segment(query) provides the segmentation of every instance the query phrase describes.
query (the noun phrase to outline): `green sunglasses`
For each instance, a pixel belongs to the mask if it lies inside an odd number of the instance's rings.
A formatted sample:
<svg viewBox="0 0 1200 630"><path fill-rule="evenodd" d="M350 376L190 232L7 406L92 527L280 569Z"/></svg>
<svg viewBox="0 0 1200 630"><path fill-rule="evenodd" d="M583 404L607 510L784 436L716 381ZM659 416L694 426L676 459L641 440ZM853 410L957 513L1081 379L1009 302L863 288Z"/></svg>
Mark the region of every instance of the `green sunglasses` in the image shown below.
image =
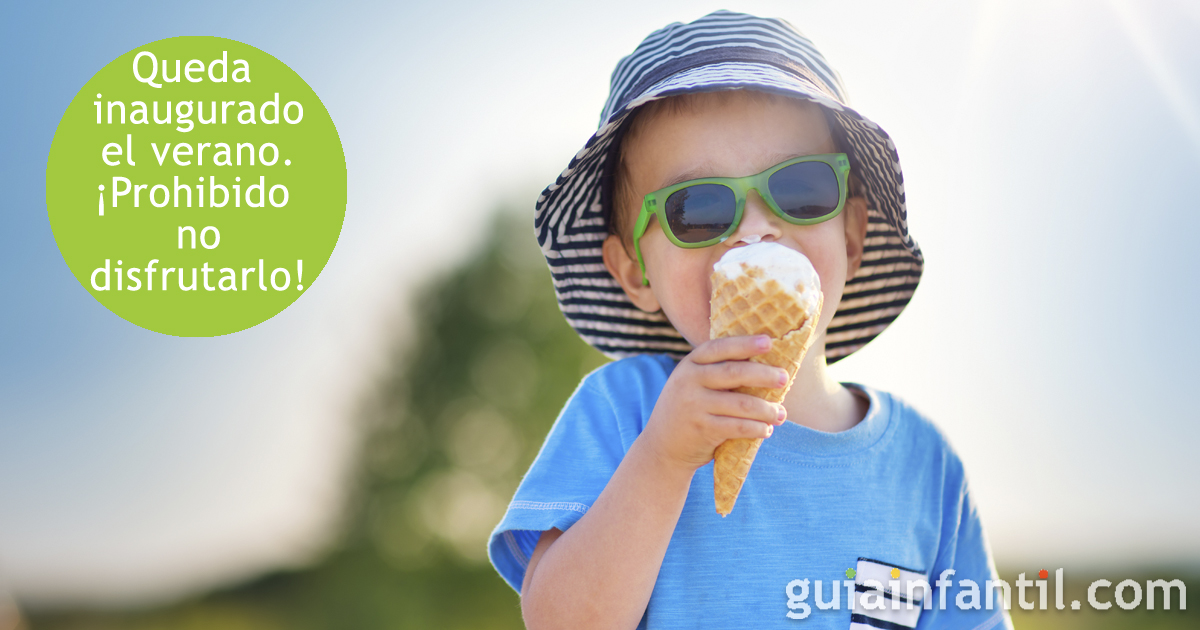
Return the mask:
<svg viewBox="0 0 1200 630"><path fill-rule="evenodd" d="M847 195L847 182L850 165L845 153L802 156L782 162L758 174L735 178L717 177L696 179L678 183L645 195L633 235L636 254L643 276L643 285L649 285L640 248L640 239L648 228L651 215L656 215L662 229L671 242L680 248L703 248L723 242L735 232L742 220L748 191L755 189L773 212L790 224L811 225L831 219L842 211Z"/></svg>

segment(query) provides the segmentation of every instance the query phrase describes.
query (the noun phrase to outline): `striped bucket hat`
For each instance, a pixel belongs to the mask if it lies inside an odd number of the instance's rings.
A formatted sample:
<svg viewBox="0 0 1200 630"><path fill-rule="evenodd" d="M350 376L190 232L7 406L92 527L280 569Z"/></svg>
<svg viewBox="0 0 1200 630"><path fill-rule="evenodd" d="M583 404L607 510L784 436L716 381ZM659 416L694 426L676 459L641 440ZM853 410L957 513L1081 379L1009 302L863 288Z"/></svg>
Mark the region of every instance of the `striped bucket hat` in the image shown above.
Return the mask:
<svg viewBox="0 0 1200 630"><path fill-rule="evenodd" d="M826 356L830 364L858 350L885 329L909 303L923 270L923 256L908 232L903 178L894 143L880 127L848 107L842 81L810 41L787 22L720 10L688 24L675 23L653 33L616 66L599 128L552 185L540 194L535 209L535 233L551 270L558 303L569 322L588 343L612 358L648 353L667 353L679 358L693 349L661 312L645 313L633 305L603 264L601 251L612 209L612 177L618 157L621 132L639 107L654 100L687 93L732 89L752 89L808 100L826 108L834 133L851 159L851 168L865 189L869 221L862 263L856 275L849 281L826 335Z"/></svg>

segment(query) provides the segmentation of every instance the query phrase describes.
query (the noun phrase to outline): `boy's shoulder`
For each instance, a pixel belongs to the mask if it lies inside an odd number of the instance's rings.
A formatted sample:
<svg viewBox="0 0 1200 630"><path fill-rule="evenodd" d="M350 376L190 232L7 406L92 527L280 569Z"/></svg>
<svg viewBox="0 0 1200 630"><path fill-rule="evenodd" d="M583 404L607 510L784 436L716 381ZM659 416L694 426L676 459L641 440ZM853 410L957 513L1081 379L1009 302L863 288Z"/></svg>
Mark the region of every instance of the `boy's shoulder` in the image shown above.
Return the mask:
<svg viewBox="0 0 1200 630"><path fill-rule="evenodd" d="M599 430L608 430L620 435L626 449L644 428L661 392L676 364L675 360L665 354L640 354L619 359L606 364L586 375L564 407L556 423L593 425Z"/></svg>
<svg viewBox="0 0 1200 630"><path fill-rule="evenodd" d="M894 448L901 449L914 459L927 464L941 465L944 473L952 477L962 477L964 470L963 463L944 431L923 412L903 398L892 393L856 384L849 384L860 388L872 397L872 405L876 405L876 399L887 408L890 418L896 432Z"/></svg>
<svg viewBox="0 0 1200 630"><path fill-rule="evenodd" d="M617 398L627 397L636 394L652 394L656 397L678 362L667 354L638 354L609 362L597 368L585 376L580 385L580 389L589 388L596 393Z"/></svg>

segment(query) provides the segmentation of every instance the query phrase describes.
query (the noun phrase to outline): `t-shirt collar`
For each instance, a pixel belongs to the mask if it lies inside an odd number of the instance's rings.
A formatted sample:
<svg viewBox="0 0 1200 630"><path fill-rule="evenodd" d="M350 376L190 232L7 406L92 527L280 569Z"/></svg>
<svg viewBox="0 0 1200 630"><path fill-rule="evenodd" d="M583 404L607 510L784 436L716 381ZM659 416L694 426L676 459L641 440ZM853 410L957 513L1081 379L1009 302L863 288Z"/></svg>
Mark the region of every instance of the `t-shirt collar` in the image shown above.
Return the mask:
<svg viewBox="0 0 1200 630"><path fill-rule="evenodd" d="M891 421L891 403L886 396L871 388L855 383L841 383L845 386L865 393L869 400L869 408L864 418L852 428L839 432L826 432L814 429L792 422L786 422L775 428L773 435L765 440L760 448L778 453L819 457L837 457L851 454L870 448L884 435Z"/></svg>

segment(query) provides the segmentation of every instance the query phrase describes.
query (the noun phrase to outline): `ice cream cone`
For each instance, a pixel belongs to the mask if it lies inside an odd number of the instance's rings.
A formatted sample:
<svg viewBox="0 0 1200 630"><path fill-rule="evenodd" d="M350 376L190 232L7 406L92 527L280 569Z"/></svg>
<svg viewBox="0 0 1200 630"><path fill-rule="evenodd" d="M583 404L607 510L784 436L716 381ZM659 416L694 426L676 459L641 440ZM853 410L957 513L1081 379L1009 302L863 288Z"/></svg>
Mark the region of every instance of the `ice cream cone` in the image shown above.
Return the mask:
<svg viewBox="0 0 1200 630"><path fill-rule="evenodd" d="M749 360L782 368L788 373L787 384L776 389L742 387L733 391L754 395L771 402L781 402L790 388L806 352L814 340L823 300L818 278L809 261L800 253L777 244L764 243L731 250L716 266L712 278L712 296L710 322L710 338L765 334L772 338L772 350ZM724 516L731 512L763 438L729 439L717 447L714 454L714 496L717 512ZM738 252L737 256L726 262L731 252Z"/></svg>

